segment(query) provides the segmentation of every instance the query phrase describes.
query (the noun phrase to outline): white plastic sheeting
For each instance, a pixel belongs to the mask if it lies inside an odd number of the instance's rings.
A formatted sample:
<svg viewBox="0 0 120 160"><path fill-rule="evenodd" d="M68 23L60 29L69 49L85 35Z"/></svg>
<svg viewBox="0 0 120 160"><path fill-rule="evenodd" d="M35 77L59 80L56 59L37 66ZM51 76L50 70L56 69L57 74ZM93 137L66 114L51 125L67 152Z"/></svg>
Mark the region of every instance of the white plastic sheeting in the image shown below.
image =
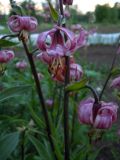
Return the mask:
<svg viewBox="0 0 120 160"><path fill-rule="evenodd" d="M89 35L88 40L88 44L91 45L95 45L99 44L110 45L117 43L118 40L120 36L120 33L115 33L105 34L99 33L95 33L91 35Z"/></svg>
<svg viewBox="0 0 120 160"><path fill-rule="evenodd" d="M118 40L120 36L120 33L116 33L106 34L99 33L95 33L91 35L89 35L88 40L88 45L96 45L100 44L107 45L112 45L116 43L117 43ZM36 41L38 37L39 34L37 33L33 34L30 35L31 39L31 43L34 45L36 45ZM11 39L16 42L18 41L17 38L13 38L15 39ZM0 39L2 36L4 35L0 35Z"/></svg>

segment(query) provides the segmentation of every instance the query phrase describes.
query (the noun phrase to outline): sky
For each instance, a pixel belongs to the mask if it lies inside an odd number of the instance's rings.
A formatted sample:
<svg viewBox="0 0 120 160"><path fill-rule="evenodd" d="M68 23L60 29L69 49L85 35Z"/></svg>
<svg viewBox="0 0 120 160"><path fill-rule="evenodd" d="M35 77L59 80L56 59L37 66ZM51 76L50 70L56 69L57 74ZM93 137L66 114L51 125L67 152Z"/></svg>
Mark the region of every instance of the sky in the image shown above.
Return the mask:
<svg viewBox="0 0 120 160"><path fill-rule="evenodd" d="M95 6L98 4L104 4L108 3L112 6L113 6L115 2L120 2L120 0L73 0L74 3L73 4L78 6L78 8L82 13L86 13L88 11L94 11ZM0 0L0 2L3 6L3 8L4 12L8 12L9 4L9 0ZM39 5L40 2L45 2L45 0L35 0L33 1ZM19 2L23 0L21 0L16 0L16 2Z"/></svg>

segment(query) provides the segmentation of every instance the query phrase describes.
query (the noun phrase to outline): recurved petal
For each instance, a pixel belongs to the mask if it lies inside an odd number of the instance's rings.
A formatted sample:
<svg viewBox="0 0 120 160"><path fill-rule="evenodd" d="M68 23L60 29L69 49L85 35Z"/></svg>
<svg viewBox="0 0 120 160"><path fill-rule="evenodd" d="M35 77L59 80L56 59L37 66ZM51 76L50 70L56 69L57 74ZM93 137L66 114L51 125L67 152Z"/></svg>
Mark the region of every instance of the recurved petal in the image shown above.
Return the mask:
<svg viewBox="0 0 120 160"><path fill-rule="evenodd" d="M115 88L120 89L120 76L114 79L113 80L110 85L111 88Z"/></svg>
<svg viewBox="0 0 120 160"><path fill-rule="evenodd" d="M53 35L56 31L56 29L52 29L49 31L43 32L40 34L39 35L37 41L37 46L40 50L45 51L46 51L46 49L50 48L52 41ZM49 43L48 41L49 38Z"/></svg>
<svg viewBox="0 0 120 160"><path fill-rule="evenodd" d="M100 115L98 114L95 120L93 125L95 128L102 129L107 129L111 127L112 125L112 116L108 114L109 115Z"/></svg>
<svg viewBox="0 0 120 160"><path fill-rule="evenodd" d="M52 63L53 59L52 57L47 54L47 52L41 52L43 53L39 53L36 58L40 60L49 65L50 64Z"/></svg>
<svg viewBox="0 0 120 160"><path fill-rule="evenodd" d="M64 44L64 48L65 47L67 51L70 51L74 49L76 45L75 36L75 34L73 32L66 28L57 26L55 27L65 34L65 39L66 39ZM69 42L69 43L68 44L68 42Z"/></svg>
<svg viewBox="0 0 120 160"><path fill-rule="evenodd" d="M47 52L49 56L57 57L62 56L66 55L65 54L64 48L60 45L59 44L57 45L53 48L47 49Z"/></svg>
<svg viewBox="0 0 120 160"><path fill-rule="evenodd" d="M81 101L78 108L78 117L80 122L86 124L92 124L93 122L93 114L92 110L93 110L94 99L90 97L91 98L89 98L86 100Z"/></svg>

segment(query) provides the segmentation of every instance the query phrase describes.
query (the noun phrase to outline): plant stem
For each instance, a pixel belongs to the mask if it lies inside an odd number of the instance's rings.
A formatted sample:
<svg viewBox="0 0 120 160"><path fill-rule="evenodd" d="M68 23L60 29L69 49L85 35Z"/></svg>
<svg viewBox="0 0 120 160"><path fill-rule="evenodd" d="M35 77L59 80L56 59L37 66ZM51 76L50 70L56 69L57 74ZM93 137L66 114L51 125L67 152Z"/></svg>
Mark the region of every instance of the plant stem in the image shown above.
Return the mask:
<svg viewBox="0 0 120 160"><path fill-rule="evenodd" d="M96 91L92 86L88 85L87 85L83 88L87 88L90 89L93 94L95 101L96 105L99 101L99 97Z"/></svg>
<svg viewBox="0 0 120 160"><path fill-rule="evenodd" d="M74 132L75 126L76 112L76 106L77 102L76 104L78 98L78 94L76 92L75 95L74 99L75 105L73 106L73 110L72 123L71 136L71 145L72 145L74 138Z"/></svg>
<svg viewBox="0 0 120 160"><path fill-rule="evenodd" d="M118 52L117 50L116 52L116 53L113 58L112 62L109 73L105 82L103 86L103 88L99 96L99 100L103 99L102 98L102 96L105 90L109 80L110 79L112 75L111 72L113 69L118 55L117 51ZM119 45L120 37L120 35L117 40L116 45L116 46L118 50Z"/></svg>
<svg viewBox="0 0 120 160"><path fill-rule="evenodd" d="M116 53L113 58L112 62L109 73L105 82L103 86L103 88L99 96L99 100L103 99L102 98L102 96L105 90L108 83L110 79L112 74L111 73L112 69L113 70L115 62L117 57L117 53Z"/></svg>
<svg viewBox="0 0 120 160"><path fill-rule="evenodd" d="M44 99L40 83L38 77L36 69L32 55L29 51L29 50L25 41L23 37L21 40L22 40L22 43L24 47L26 54L30 64L31 69L35 82L37 91L39 98L41 104L44 117L46 125L46 129L47 131L48 137L51 147L52 150L55 155L55 159L57 160L57 157L55 153L55 149L53 141L51 135L51 131L50 124L48 116L48 113L46 108Z"/></svg>
<svg viewBox="0 0 120 160"><path fill-rule="evenodd" d="M70 146L69 139L69 92L65 90L65 88L64 89L64 146L65 144L64 149L65 153L64 156L64 160L70 160L70 153L69 144ZM69 76L70 68L70 58L69 56L65 56L66 73L65 78L65 85L64 87L66 87L69 83L69 79L71 78L69 78L70 74ZM60 13L63 17L62 18L64 17L63 2L63 0L59 0L60 9ZM64 27L65 27L65 24L61 25ZM66 37L65 38L66 40Z"/></svg>
<svg viewBox="0 0 120 160"><path fill-rule="evenodd" d="M70 153L69 149L70 151L69 147L70 143L69 142L69 92L64 89L64 137L65 147L65 151L64 160L70 160L70 155L69 151ZM65 88L69 83L69 78L70 64L70 60L69 56L66 56L65 59L66 64L66 68L65 83Z"/></svg>

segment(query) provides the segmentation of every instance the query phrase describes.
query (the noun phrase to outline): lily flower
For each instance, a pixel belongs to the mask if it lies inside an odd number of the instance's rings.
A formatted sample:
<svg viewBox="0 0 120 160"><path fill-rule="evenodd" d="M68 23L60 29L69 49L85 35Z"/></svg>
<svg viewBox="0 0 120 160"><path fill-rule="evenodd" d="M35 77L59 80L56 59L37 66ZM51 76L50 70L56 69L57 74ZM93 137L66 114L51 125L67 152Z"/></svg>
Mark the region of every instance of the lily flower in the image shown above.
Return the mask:
<svg viewBox="0 0 120 160"><path fill-rule="evenodd" d="M117 113L118 105L112 102L107 103L102 101L98 104L94 104L95 100L91 97L87 99L80 102L78 110L78 116L79 120L81 123L91 125L96 128L101 129L107 129L111 127L113 122L115 122L117 118Z"/></svg>
<svg viewBox="0 0 120 160"><path fill-rule="evenodd" d="M75 48L76 44L75 37L74 33L67 29L62 27L56 26L54 28L48 31L44 32L40 34L37 40L37 45L39 49L43 52L45 52L50 56L58 57L61 56L71 55L71 51Z"/></svg>

